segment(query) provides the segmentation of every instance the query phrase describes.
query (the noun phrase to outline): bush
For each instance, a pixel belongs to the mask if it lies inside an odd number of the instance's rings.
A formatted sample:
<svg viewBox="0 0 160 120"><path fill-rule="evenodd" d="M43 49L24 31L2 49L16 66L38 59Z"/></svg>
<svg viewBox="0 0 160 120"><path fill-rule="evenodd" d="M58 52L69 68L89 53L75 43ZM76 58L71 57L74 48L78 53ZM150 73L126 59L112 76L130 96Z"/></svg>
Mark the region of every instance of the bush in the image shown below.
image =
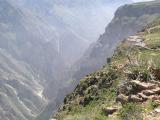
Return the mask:
<svg viewBox="0 0 160 120"><path fill-rule="evenodd" d="M120 119L121 120L143 120L142 112L142 108L140 106L133 103L129 103L124 106L122 107L124 108L121 108L118 115Z"/></svg>
<svg viewBox="0 0 160 120"><path fill-rule="evenodd" d="M149 106L152 110L156 108L157 106L158 108L158 104L154 101L150 100L149 102Z"/></svg>
<svg viewBox="0 0 160 120"><path fill-rule="evenodd" d="M98 84L99 88L107 88L111 87L112 84L114 80L116 80L118 77L117 73L114 69L110 69L108 73L105 75L101 76L101 78L99 82L99 86Z"/></svg>

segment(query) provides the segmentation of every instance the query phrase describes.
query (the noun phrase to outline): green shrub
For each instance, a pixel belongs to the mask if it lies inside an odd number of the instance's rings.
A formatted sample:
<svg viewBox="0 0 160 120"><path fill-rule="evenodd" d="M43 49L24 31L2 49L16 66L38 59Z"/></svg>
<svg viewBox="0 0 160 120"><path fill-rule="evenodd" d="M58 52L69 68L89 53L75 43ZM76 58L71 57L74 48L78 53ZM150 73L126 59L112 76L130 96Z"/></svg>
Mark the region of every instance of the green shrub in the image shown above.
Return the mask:
<svg viewBox="0 0 160 120"><path fill-rule="evenodd" d="M150 100L152 101L149 101L149 106L152 110L156 108L157 106L158 108L158 104L154 101Z"/></svg>
<svg viewBox="0 0 160 120"><path fill-rule="evenodd" d="M101 77L98 84L99 88L107 88L111 87L112 84L114 80L116 80L118 77L118 75L116 71L112 68L110 68L108 73L102 76Z"/></svg>
<svg viewBox="0 0 160 120"><path fill-rule="evenodd" d="M142 112L142 108L138 105L133 103L129 103L124 106L122 107L124 108L121 108L118 115L120 120L143 120Z"/></svg>

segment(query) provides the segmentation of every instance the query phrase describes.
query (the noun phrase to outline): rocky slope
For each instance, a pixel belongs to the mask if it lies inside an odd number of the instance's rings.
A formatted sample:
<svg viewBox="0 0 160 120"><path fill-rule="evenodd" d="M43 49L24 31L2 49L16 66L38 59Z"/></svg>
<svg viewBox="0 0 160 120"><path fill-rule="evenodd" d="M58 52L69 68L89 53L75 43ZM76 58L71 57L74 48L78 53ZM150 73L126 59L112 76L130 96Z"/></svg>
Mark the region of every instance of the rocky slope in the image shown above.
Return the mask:
<svg viewBox="0 0 160 120"><path fill-rule="evenodd" d="M160 56L160 21L158 20L153 22L146 27L141 31L136 34L125 39L120 43L114 52L113 56L107 61L108 63L101 69L89 75L82 79L75 89L74 92L66 96L64 100L64 105L62 105L57 114L55 119L60 120L82 120L80 119L95 120L129 120L133 119L134 120L159 120L160 112L160 60L159 62Z"/></svg>
<svg viewBox="0 0 160 120"><path fill-rule="evenodd" d="M28 65L22 61L18 61L15 59L9 54L4 50L0 49L0 67L1 65L0 72L0 119L7 120L11 120L9 119L16 120L25 120L29 119L31 120L37 116L47 103L47 101L43 96L42 92L44 88L43 88L39 82L38 76L33 72L29 65Z"/></svg>
<svg viewBox="0 0 160 120"><path fill-rule="evenodd" d="M136 4L125 5L121 7L117 10L113 19L110 24L106 27L105 32L105 33L101 35L96 43L91 45L84 55L72 68L74 72L73 77L74 78L78 80L84 76L95 70L96 70L103 66L103 65L106 61L106 58L111 56L113 52L113 50L117 44L118 43L126 37L134 34L144 26L160 16L159 9L160 11L160 6L159 8L160 2L158 1L151 1L153 2L134 3Z"/></svg>

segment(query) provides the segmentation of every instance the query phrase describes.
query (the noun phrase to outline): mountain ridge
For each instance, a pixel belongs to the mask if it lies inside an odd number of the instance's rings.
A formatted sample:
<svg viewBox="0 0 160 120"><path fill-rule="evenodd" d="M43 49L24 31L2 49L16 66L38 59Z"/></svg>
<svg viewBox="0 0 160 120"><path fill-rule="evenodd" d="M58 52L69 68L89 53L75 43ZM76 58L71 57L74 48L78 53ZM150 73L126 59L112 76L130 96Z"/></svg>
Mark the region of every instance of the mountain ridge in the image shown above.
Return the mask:
<svg viewBox="0 0 160 120"><path fill-rule="evenodd" d="M160 76L159 77L160 70L159 66L160 64L159 60L160 54L159 55L160 33L160 22L157 18L157 20L148 25L135 35L130 36L122 41L117 47L114 52L113 56L108 59L108 64L104 65L104 67L99 70L84 77L76 87L72 93L66 96L64 100L64 104L60 107L59 111L55 117L55 119L60 120L72 120L76 119L78 120L82 119L95 120L128 120L132 119L141 120L148 120L152 119L155 120L159 120L160 100L160 80L159 82Z"/></svg>
<svg viewBox="0 0 160 120"><path fill-rule="evenodd" d="M64 102L57 113L54 119L61 120L70 120L74 119L81 120L79 119L96 120L116 119L128 120L131 118L139 120L142 117L147 120L154 118L154 120L158 120L159 110L159 88L155 83L159 84L159 61L158 63L159 55L159 31L159 21L160 15L159 11L160 7L160 1L154 1L152 2L144 2L125 5L119 8L115 14L115 16L111 22L106 28L105 33L101 35L98 41L89 48L89 53L85 54L80 62L80 66L73 66L73 70L75 70L77 74L73 74L73 79L75 78L78 84L73 91L73 92L65 97ZM126 94L119 97L117 96L124 92ZM116 113L112 115L112 111L116 111ZM145 111L142 110L141 107L145 109ZM142 12L138 13L139 9ZM103 64L107 62L106 66ZM120 102L122 106L117 103ZM81 79L81 82L77 81ZM93 73L90 71L95 71ZM118 44L118 47L115 46ZM125 103L125 106L122 105ZM103 68L99 68L103 66ZM151 88L154 86L155 88ZM133 115L131 114L133 111Z"/></svg>
<svg viewBox="0 0 160 120"><path fill-rule="evenodd" d="M73 78L77 80L81 79L84 76L92 72L93 71L98 69L101 68L106 61L106 58L111 56L115 47L119 42L119 40L124 40L122 39L130 35L134 34L138 31L144 26L158 18L159 18L159 1L155 1L157 2L147 2L137 3L125 5L121 7L115 12L115 16L106 28L104 33L101 35L100 36L96 43L92 44L88 50L86 52L83 57L81 57L79 61L74 65L73 66ZM139 14L139 12L135 12L140 10L142 10L141 14L142 15L137 17L137 14ZM119 14L123 13L123 15L122 16ZM123 31L120 29L123 28ZM143 11L145 9L147 10ZM133 12L131 11L134 10ZM128 13L131 12L130 14ZM131 17L129 16L132 15Z"/></svg>

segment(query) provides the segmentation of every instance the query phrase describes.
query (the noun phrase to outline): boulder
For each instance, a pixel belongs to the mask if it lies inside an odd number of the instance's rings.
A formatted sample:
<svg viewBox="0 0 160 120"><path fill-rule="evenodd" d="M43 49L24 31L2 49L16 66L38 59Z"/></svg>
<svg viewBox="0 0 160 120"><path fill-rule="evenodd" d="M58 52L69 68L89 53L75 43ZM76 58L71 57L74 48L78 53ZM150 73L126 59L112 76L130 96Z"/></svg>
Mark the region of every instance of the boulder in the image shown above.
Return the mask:
<svg viewBox="0 0 160 120"><path fill-rule="evenodd" d="M146 101L148 98L148 96L147 96L142 93L138 93L139 97L140 97L144 100L142 101Z"/></svg>
<svg viewBox="0 0 160 120"><path fill-rule="evenodd" d="M128 101L128 96L126 96L122 94L121 94L117 96L116 101L117 102L119 102L123 105L127 103Z"/></svg>
<svg viewBox="0 0 160 120"><path fill-rule="evenodd" d="M154 92L151 90L146 90L142 91L144 95L148 96L153 95L154 95Z"/></svg>
<svg viewBox="0 0 160 120"><path fill-rule="evenodd" d="M150 79L150 83L155 84L159 87L160 87L160 82L159 81L151 80Z"/></svg>
<svg viewBox="0 0 160 120"><path fill-rule="evenodd" d="M156 108L154 111L157 113L160 113L160 108Z"/></svg>
<svg viewBox="0 0 160 120"><path fill-rule="evenodd" d="M105 108L102 110L104 114L108 116L109 115L113 114L114 113L119 109L116 108Z"/></svg>
<svg viewBox="0 0 160 120"><path fill-rule="evenodd" d="M159 105L160 105L160 100L155 100L156 104Z"/></svg>
<svg viewBox="0 0 160 120"><path fill-rule="evenodd" d="M143 102L143 99L138 97L137 95L131 95L130 97L129 95L128 101L131 102Z"/></svg>
<svg viewBox="0 0 160 120"><path fill-rule="evenodd" d="M151 83L141 82L137 80L132 80L134 81L130 81L130 84L135 85L140 89L152 89L156 87L156 85Z"/></svg>

